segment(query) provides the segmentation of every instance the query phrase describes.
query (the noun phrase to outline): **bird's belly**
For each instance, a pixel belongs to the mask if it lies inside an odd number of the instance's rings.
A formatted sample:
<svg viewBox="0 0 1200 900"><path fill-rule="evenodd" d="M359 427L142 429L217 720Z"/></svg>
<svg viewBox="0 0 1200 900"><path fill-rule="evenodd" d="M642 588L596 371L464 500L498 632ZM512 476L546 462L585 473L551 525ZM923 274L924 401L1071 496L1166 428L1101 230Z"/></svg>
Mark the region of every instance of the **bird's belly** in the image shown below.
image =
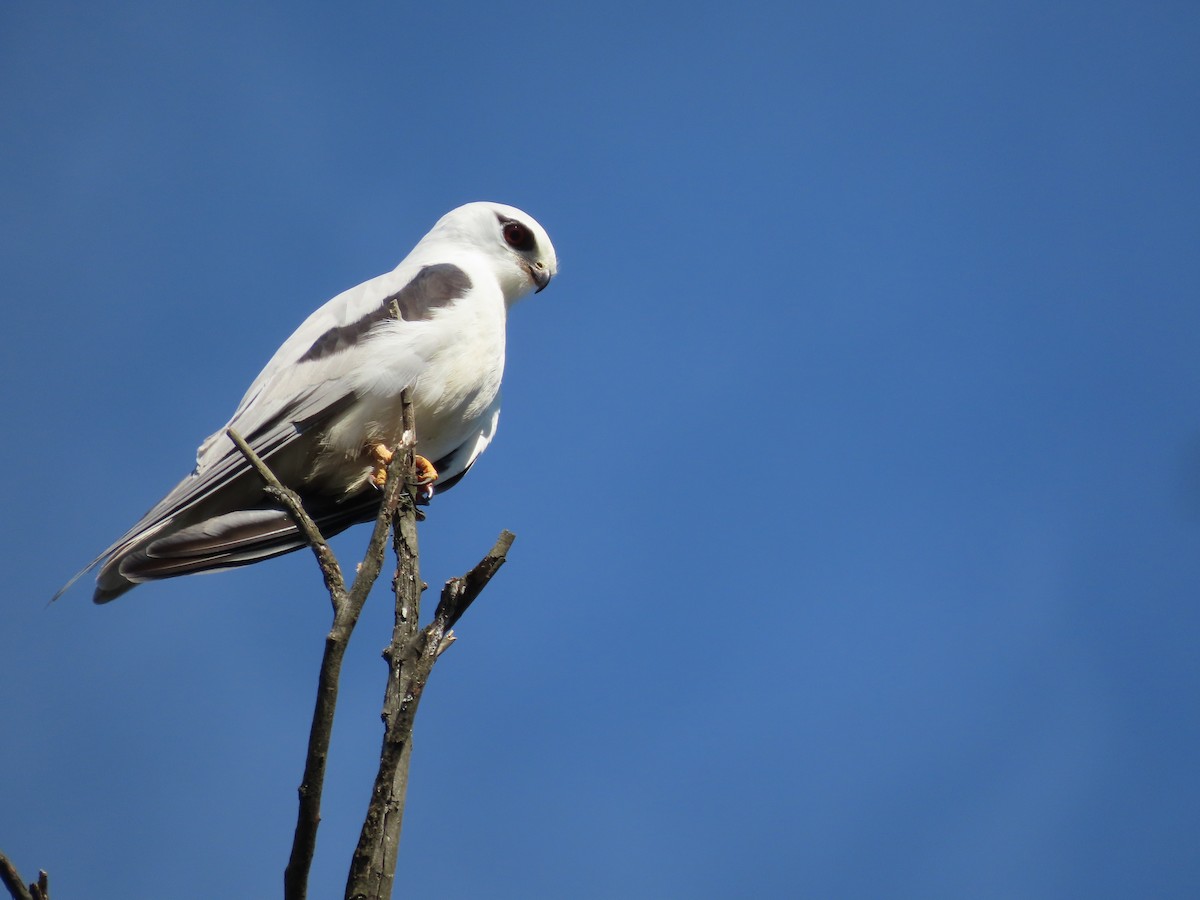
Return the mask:
<svg viewBox="0 0 1200 900"><path fill-rule="evenodd" d="M499 392L503 363L502 355L483 364L477 359L459 358L444 365L428 365L412 387L418 453L432 461L445 457L474 436L489 422ZM323 450L312 481L319 480L325 490L342 494L354 493L368 484L376 464L370 450L379 443L393 449L402 441L403 429L400 393L364 395L328 427L322 442Z"/></svg>
<svg viewBox="0 0 1200 900"><path fill-rule="evenodd" d="M475 327L461 332L473 337L452 343L435 356L417 378L412 390L417 437L417 452L431 460L442 458L479 433L485 418L489 418L500 389L504 365L504 323L502 315L491 327Z"/></svg>

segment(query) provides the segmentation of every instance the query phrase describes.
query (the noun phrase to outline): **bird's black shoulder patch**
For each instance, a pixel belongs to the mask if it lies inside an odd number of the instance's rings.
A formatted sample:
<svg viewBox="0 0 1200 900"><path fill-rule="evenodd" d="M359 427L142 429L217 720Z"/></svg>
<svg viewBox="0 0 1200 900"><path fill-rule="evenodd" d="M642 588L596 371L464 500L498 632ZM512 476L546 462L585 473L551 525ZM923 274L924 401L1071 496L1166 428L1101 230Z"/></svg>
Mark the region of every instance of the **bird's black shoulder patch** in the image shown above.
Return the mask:
<svg viewBox="0 0 1200 900"><path fill-rule="evenodd" d="M353 346L378 323L392 316L392 304L395 303L403 321L416 321L429 319L434 309L446 306L465 295L473 287L470 278L459 266L443 263L423 267L412 280L396 293L385 298L378 307L352 323L332 328L323 333L300 358L300 362L321 359Z"/></svg>

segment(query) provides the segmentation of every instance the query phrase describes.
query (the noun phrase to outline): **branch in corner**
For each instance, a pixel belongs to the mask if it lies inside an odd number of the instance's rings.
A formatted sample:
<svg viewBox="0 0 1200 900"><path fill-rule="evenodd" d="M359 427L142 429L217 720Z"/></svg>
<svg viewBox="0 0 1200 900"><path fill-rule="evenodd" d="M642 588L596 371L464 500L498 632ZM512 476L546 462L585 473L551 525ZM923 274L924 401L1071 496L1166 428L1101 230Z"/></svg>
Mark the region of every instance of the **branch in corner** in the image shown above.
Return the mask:
<svg viewBox="0 0 1200 900"><path fill-rule="evenodd" d="M38 880L26 886L16 867L4 854L0 852L0 880L9 892L13 900L49 900L48 875L45 870L40 870Z"/></svg>
<svg viewBox="0 0 1200 900"><path fill-rule="evenodd" d="M300 804L292 852L285 873L285 900L305 900L320 816L320 803L342 660L348 640L371 588L381 570L388 533L392 532L397 564L395 581L395 623L391 643L384 652L389 668L383 711L385 727L379 770L348 877L346 898L382 900L392 895L408 774L414 718L425 684L439 655L456 639L451 630L504 563L514 539L512 532L502 531L491 551L468 572L445 583L433 620L419 631L421 593L425 586L420 578L416 523L422 517L416 508L415 423L409 391L402 398L403 438L389 466L380 507L368 547L352 585L347 589L339 564L316 525L306 513L298 495L281 484L269 468L233 429L227 433L265 482L267 491L282 503L317 556L335 613L322 661L304 776L299 791Z"/></svg>

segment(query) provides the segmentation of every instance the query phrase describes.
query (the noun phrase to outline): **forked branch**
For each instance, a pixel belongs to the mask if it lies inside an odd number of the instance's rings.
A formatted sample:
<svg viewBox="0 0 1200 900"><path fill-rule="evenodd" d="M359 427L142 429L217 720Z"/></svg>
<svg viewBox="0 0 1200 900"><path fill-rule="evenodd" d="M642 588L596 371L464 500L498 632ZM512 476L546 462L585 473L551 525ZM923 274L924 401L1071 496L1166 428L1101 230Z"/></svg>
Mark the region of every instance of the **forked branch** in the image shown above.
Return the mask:
<svg viewBox="0 0 1200 900"><path fill-rule="evenodd" d="M320 804L337 699L340 670L348 642L370 591L382 568L387 536L393 513L402 496L411 496L405 486L412 478L407 467L415 437L411 428L405 428L402 447L390 464L379 513L363 560L351 587L347 590L340 565L318 527L305 510L298 495L283 485L266 464L232 428L227 434L263 479L269 493L281 502L313 550L323 575L333 608L333 622L325 641L302 781L298 789L299 805L292 849L284 876L284 900L305 900L320 819ZM411 402L406 390L402 399L407 423L411 421Z"/></svg>
<svg viewBox="0 0 1200 900"><path fill-rule="evenodd" d="M410 533L405 518L398 518L394 535L397 561L395 621L392 641L383 654L390 668L382 715L385 725L380 764L347 884L346 900L386 900L392 893L404 809L415 717L424 689L438 657L454 639L450 630L503 564L515 536L504 530L490 552L468 573L445 583L433 620L418 632L419 605L422 588L417 563L415 521Z"/></svg>
<svg viewBox="0 0 1200 900"><path fill-rule="evenodd" d="M433 620L423 630L419 630L420 598L425 586L420 579L416 524L420 516L415 505L419 484L415 462L415 428L411 401L407 391L403 397L403 439L388 468L381 505L365 555L352 585L347 589L339 563L296 493L283 486L269 468L233 429L228 434L267 485L267 491L283 505L314 551L333 605L334 617L322 660L303 780L299 789L299 809L292 851L285 873L285 900L305 900L320 816L320 803L342 662L349 638L383 563L388 532L392 532L397 564L395 581L395 621L392 640L384 652L389 671L382 716L385 728L379 771L348 878L345 897L357 900L384 900L392 895L416 709L435 661L454 639L451 629L504 562L515 536L504 530L491 551L468 573L445 583Z"/></svg>
<svg viewBox="0 0 1200 900"><path fill-rule="evenodd" d="M416 525L416 495L420 487L415 464L415 435L411 400L408 391L403 392L403 439L391 462L369 545L352 584L348 589L340 565L315 521L306 512L299 496L281 483L269 467L233 428L226 433L265 483L267 492L283 505L317 557L333 607L333 623L326 637L302 783L299 788L299 807L293 846L284 879L286 900L305 900L320 818L320 805L343 655L366 599L382 568L388 534L391 530L397 562L395 582L395 621L392 639L383 654L389 665L382 716L385 726L380 764L369 807L351 865L346 891L347 900L384 900L392 896L416 710L437 657L455 640L451 630L504 563L515 535L504 530L490 552L470 571L445 583L432 622L419 630L420 598L425 587L420 578ZM47 872L40 870L38 881L27 886L9 859L0 852L0 879L14 900L49 900Z"/></svg>
<svg viewBox="0 0 1200 900"><path fill-rule="evenodd" d="M4 854L0 852L0 880L9 892L13 900L49 900L48 881L48 873L44 870L40 870L38 880L27 886L14 865Z"/></svg>

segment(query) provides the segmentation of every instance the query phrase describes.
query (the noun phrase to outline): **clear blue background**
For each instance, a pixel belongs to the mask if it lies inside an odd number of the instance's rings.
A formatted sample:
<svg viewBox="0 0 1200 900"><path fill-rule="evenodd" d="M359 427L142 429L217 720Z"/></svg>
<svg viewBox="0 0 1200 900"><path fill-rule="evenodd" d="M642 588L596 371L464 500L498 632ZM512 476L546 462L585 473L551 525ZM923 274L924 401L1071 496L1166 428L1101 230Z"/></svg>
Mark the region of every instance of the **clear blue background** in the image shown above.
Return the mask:
<svg viewBox="0 0 1200 900"><path fill-rule="evenodd" d="M461 626L422 706L401 859L404 896L457 898L942 897L1194 897L1200 894L1200 603L1200 8L1191 2L809 3L164 4L6 3L0 10L0 279L3 289L3 603L0 607L0 846L30 876L49 868L56 898L271 897L280 892L328 608L312 558L303 553L230 574L157 583L98 609L82 584L49 609L45 599L190 469L197 442L222 424L271 352L307 313L333 294L392 267L444 211L475 198L514 203L539 218L556 241L561 277L511 316L505 411L498 439L461 488L436 501L421 534L426 579L435 586L474 563L504 526L518 534L510 563ZM347 659L311 895L339 897L377 759L390 598L373 595ZM367 540L357 528L335 545L350 560Z"/></svg>

